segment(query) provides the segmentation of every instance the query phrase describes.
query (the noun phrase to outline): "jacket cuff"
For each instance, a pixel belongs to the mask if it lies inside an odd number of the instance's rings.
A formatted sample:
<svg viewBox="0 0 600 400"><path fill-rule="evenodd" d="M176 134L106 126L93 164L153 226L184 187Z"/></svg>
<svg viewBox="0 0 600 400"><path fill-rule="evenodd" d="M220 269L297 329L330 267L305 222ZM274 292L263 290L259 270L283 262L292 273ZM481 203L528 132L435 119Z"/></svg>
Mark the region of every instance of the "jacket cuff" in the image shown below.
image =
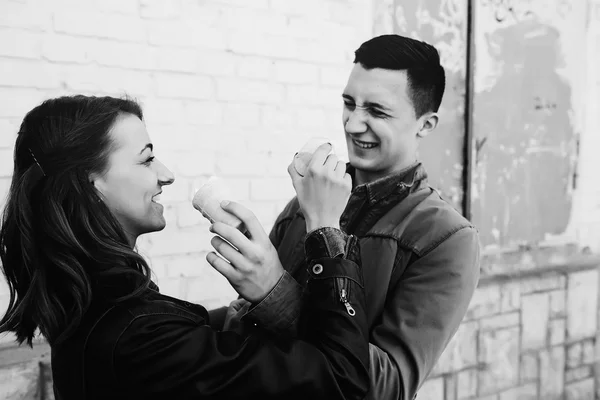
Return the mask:
<svg viewBox="0 0 600 400"><path fill-rule="evenodd" d="M253 324L274 334L280 334L295 335L298 321L301 312L302 300L304 289L286 270L283 275L268 295L261 301L257 304L252 306L242 318L244 322Z"/></svg>
<svg viewBox="0 0 600 400"><path fill-rule="evenodd" d="M345 258L347 245L349 236L339 229L330 227L322 227L311 231L305 236L305 253L308 261L322 258Z"/></svg>

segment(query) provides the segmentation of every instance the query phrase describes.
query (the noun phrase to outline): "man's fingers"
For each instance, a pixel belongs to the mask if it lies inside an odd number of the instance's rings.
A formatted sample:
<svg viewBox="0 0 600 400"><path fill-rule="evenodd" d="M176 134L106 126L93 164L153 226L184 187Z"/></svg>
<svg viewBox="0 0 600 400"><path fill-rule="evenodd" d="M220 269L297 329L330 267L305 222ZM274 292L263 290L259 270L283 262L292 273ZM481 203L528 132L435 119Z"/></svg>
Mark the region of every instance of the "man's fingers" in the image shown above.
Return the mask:
<svg viewBox="0 0 600 400"><path fill-rule="evenodd" d="M290 175L294 188L296 189L298 180L302 179L303 175L300 175L296 169L294 165L294 164L293 160L292 163L288 166L287 170L289 175Z"/></svg>
<svg viewBox="0 0 600 400"><path fill-rule="evenodd" d="M319 167L325 164L326 159L329 153L333 147L330 143L324 143L317 148L313 154L312 158L308 166L308 171L315 167Z"/></svg>
<svg viewBox="0 0 600 400"><path fill-rule="evenodd" d="M251 241L239 230L227 224L220 222L216 222L210 227L210 231L220 236L227 241L236 248L243 254L247 254L251 251L252 245Z"/></svg>
<svg viewBox="0 0 600 400"><path fill-rule="evenodd" d="M211 244L219 254L225 258L235 269L244 270L245 268L244 262L244 258L240 252L236 249L229 243L219 236L216 236L211 239Z"/></svg>
<svg viewBox="0 0 600 400"><path fill-rule="evenodd" d="M251 238L263 242L268 239L268 236L260 223L254 214L247 208L236 202L230 201L223 201L220 206L226 211L229 212L239 218L244 224L249 233ZM241 239L236 235L232 239L236 240ZM237 247L236 242L232 241L230 242ZM239 244L243 244L242 240ZM225 237L228 241L229 238Z"/></svg>
<svg viewBox="0 0 600 400"><path fill-rule="evenodd" d="M341 177L339 178L344 177L344 175L346 172L346 167L347 167L345 162L339 159L335 168L336 176Z"/></svg>
<svg viewBox="0 0 600 400"><path fill-rule="evenodd" d="M327 156L324 166L325 165L327 171L333 173L335 170L338 162L338 158L335 154L331 154Z"/></svg>
<svg viewBox="0 0 600 400"><path fill-rule="evenodd" d="M236 282L240 280L240 273L230 264L217 255L215 252L210 252L205 256L208 263L220 273L230 282Z"/></svg>

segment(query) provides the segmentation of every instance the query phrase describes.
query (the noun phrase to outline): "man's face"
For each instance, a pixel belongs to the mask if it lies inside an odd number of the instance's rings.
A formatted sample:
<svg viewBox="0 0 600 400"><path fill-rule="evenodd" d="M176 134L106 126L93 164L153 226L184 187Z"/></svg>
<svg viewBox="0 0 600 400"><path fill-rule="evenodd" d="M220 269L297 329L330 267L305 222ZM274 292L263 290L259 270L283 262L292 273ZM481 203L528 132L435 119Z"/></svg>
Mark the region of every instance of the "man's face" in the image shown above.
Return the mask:
<svg viewBox="0 0 600 400"><path fill-rule="evenodd" d="M350 163L357 169L358 184L371 181L401 170L413 163L416 159L418 134L423 130L423 125L428 116L416 118L413 105L408 96L407 74L405 70L396 71L376 68L369 71L357 62L351 73L343 93L344 102L343 121Z"/></svg>

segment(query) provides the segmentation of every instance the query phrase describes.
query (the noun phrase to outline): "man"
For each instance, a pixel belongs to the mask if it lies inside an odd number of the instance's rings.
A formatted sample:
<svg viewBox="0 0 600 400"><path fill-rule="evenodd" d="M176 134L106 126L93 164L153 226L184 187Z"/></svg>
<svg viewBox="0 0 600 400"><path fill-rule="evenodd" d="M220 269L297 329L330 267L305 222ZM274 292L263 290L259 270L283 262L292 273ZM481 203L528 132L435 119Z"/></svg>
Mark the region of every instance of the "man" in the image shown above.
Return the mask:
<svg viewBox="0 0 600 400"><path fill-rule="evenodd" d="M445 75L436 49L429 44L397 35L383 35L364 42L355 53L354 66L343 93L344 109L342 118L349 157L348 172L353 180L353 190L340 222L341 231L359 238L367 300L370 331L370 362L371 388L369 397L373 399L413 399L463 319L479 278L479 244L477 230L427 185L425 168L416 160L419 139L432 132L438 124L438 112L445 86ZM302 285L308 280L303 238L307 235L303 213L295 197L279 215L269 236L285 269ZM295 308L300 302L294 302L282 296L278 301L291 305L281 317L281 328L293 327L299 313ZM267 303L252 307L243 318L260 324L265 312ZM346 301L344 288L339 286L340 301L352 308Z"/></svg>

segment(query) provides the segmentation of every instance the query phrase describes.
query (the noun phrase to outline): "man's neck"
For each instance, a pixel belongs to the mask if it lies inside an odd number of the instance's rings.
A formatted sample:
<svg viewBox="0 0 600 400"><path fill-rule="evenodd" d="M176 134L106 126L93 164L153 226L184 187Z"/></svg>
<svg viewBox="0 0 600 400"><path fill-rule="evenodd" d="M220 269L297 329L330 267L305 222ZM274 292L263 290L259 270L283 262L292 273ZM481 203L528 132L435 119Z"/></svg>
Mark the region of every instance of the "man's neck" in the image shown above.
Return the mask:
<svg viewBox="0 0 600 400"><path fill-rule="evenodd" d="M416 159L412 161L395 166L393 169L377 171L368 171L357 169L359 168L355 169L354 183L354 187L372 182L385 177L408 169L414 165L417 161Z"/></svg>

